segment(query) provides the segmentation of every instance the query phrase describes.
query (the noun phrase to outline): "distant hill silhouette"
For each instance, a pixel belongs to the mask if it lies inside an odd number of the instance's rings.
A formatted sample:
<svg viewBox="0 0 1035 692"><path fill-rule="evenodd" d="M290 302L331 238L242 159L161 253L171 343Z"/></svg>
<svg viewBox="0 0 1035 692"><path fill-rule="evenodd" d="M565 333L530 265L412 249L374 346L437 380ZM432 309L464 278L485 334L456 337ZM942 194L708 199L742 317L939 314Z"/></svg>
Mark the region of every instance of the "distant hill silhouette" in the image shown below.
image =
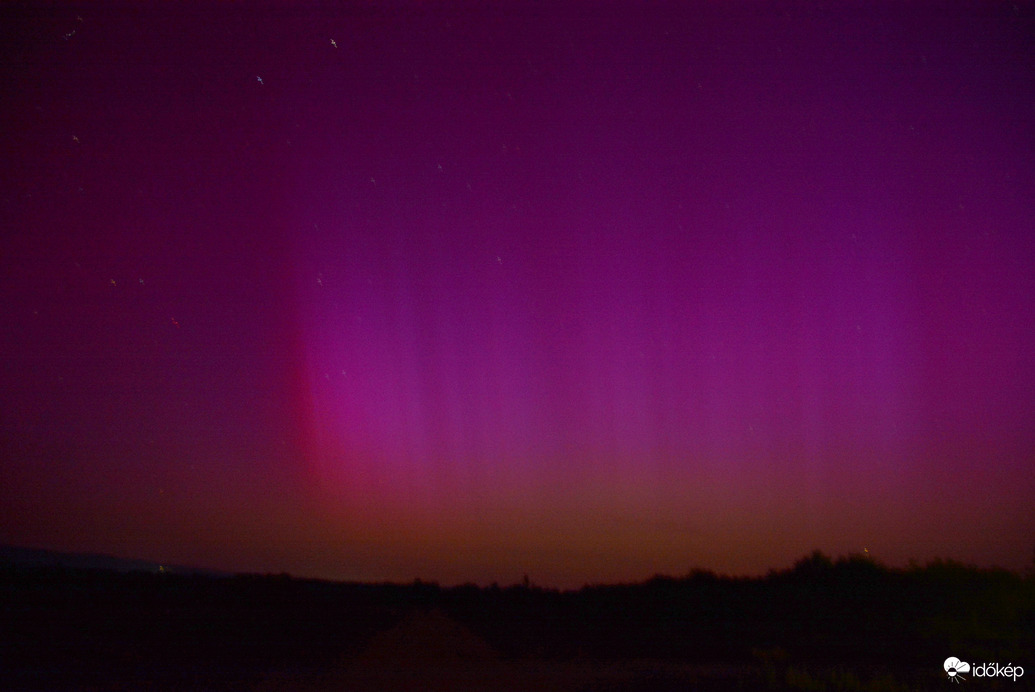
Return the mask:
<svg viewBox="0 0 1035 692"><path fill-rule="evenodd" d="M170 573L187 575L220 576L230 576L230 573L215 570L134 559L121 558L103 554L63 552L41 549L2 545L0 549L0 565L11 565L23 568L40 567L55 567L84 570L102 570L125 573L130 572Z"/></svg>

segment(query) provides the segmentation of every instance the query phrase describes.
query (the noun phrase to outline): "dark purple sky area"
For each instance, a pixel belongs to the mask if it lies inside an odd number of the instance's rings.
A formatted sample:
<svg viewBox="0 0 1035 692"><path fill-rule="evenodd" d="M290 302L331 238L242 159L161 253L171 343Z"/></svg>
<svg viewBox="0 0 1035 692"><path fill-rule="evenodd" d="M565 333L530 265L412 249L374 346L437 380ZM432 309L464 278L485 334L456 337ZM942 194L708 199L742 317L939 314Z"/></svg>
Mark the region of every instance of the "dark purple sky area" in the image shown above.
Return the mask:
<svg viewBox="0 0 1035 692"><path fill-rule="evenodd" d="M469 3L356 3L336 5L4 4L0 10L0 233L0 542L252 571L363 580L532 581L564 587L704 569L757 575L817 549L836 555L863 551L893 566L940 557L1020 569L1030 564L1035 536L1035 7L1030 3Z"/></svg>

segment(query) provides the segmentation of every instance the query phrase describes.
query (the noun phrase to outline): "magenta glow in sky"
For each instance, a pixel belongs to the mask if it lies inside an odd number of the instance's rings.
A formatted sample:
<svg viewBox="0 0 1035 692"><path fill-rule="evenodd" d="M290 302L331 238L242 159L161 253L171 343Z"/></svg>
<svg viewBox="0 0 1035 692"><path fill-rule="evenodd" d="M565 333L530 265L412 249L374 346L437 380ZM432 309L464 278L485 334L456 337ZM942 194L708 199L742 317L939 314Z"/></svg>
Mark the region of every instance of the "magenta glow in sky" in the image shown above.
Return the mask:
<svg viewBox="0 0 1035 692"><path fill-rule="evenodd" d="M4 8L2 219L2 542L90 550L225 568L340 578L515 582L526 572L539 583L567 586L705 569L758 574L816 549L836 554L864 551L894 565L938 556L1017 568L1030 564L1035 507L1033 150L1032 5L821 7L810 4L507 5L502 8L355 4L337 8Z"/></svg>

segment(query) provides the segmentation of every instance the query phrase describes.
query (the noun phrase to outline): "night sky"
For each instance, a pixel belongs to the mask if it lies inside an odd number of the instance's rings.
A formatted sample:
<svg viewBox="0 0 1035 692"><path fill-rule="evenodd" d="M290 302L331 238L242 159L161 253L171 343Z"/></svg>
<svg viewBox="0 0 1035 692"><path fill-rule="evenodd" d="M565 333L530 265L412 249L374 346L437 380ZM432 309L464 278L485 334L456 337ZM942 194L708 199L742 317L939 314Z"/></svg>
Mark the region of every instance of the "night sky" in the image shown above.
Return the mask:
<svg viewBox="0 0 1035 692"><path fill-rule="evenodd" d="M385 3L357 2L338 5L3 4L0 25L0 542L219 568L343 579L532 582L562 587L708 569L745 576L787 566L811 551L867 554L891 566L940 557L1019 569L1031 564L1035 521L1035 10L1031 3Z"/></svg>

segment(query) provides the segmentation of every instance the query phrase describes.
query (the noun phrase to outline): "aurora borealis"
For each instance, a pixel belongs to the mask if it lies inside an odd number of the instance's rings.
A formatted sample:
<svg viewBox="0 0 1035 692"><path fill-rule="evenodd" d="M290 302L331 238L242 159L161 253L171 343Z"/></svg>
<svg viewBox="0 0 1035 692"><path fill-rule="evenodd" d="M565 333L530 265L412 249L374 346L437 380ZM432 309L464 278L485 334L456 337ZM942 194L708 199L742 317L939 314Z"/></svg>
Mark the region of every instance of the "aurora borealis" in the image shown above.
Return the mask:
<svg viewBox="0 0 1035 692"><path fill-rule="evenodd" d="M1035 524L1035 323L1034 12L1031 3L599 3L361 3L305 5L4 5L2 11L0 329L0 542L120 555L226 569L362 580L519 581L568 587L704 569L757 575L817 549L836 554L866 552L891 565L939 557L1019 569L1030 565Z"/></svg>

